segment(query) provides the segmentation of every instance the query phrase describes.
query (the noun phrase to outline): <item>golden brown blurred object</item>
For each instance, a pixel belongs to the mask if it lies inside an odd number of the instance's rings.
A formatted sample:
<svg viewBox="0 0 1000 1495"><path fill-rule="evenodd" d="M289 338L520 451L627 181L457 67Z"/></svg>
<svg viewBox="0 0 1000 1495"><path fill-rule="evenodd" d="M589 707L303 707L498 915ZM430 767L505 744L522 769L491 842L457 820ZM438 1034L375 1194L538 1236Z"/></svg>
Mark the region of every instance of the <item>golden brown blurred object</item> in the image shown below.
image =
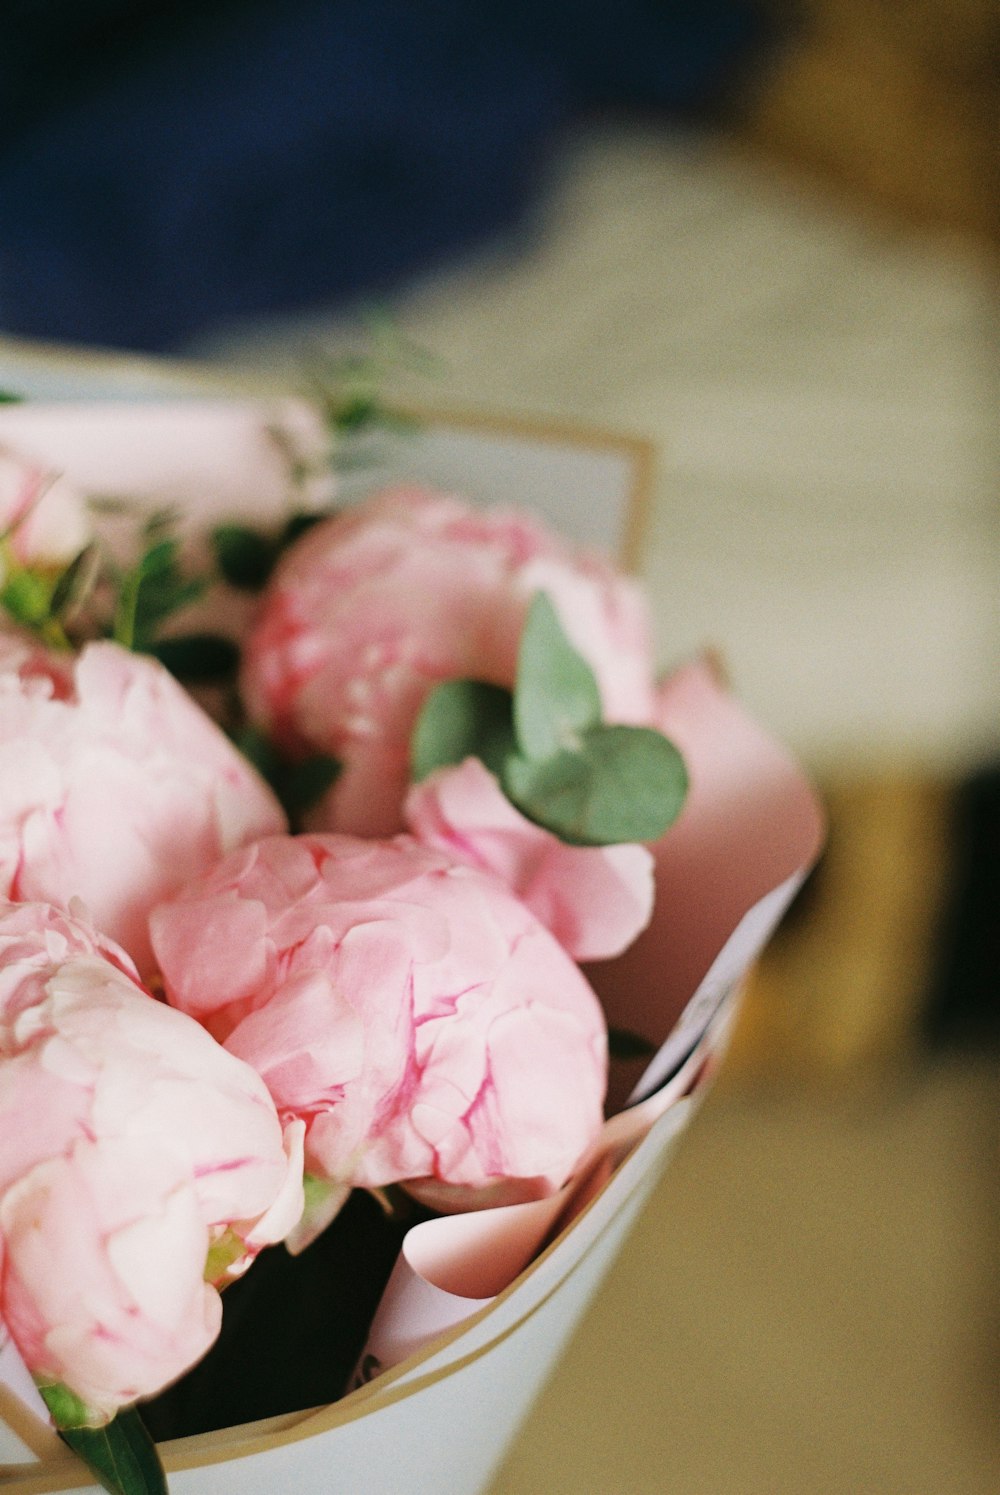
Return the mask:
<svg viewBox="0 0 1000 1495"><path fill-rule="evenodd" d="M1000 232L1000 200L997 193L1000 108L1000 12L994 0L913 0L900 6L889 0L804 0L795 6L774 4L770 8L791 34L757 84L755 96L748 101L739 138L754 147L808 169L834 183L855 200L867 200L911 222L942 225L996 241Z"/></svg>
<svg viewBox="0 0 1000 1495"><path fill-rule="evenodd" d="M724 1073L734 1077L792 1075L837 1079L860 1072L872 1073L910 1057L918 1040L919 1012L928 990L931 960L951 868L950 821L951 785L911 773L883 774L826 786L823 796L829 820L827 847L811 883L753 974Z"/></svg>

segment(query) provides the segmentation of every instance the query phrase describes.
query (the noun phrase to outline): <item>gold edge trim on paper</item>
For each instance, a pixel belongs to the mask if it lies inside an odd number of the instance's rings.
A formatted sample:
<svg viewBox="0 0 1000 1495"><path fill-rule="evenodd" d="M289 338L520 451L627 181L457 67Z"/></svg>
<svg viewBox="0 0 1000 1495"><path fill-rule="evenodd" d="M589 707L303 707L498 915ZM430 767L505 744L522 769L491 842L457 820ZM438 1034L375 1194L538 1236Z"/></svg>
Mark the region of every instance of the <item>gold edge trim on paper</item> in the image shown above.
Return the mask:
<svg viewBox="0 0 1000 1495"><path fill-rule="evenodd" d="M632 465L619 559L629 571L639 570L648 530L655 481L656 447L648 438L564 418L548 418L519 413L500 413L403 401L397 407L400 413L417 421L467 431L510 435L540 442L620 455ZM1 335L0 350L43 369L57 370L69 364L83 374L89 369L96 374L133 373L138 377L175 383L178 394L212 393L273 398L303 395L292 379L188 360L160 359L102 349L86 349ZM163 389L161 397L168 398L171 391Z"/></svg>
<svg viewBox="0 0 1000 1495"><path fill-rule="evenodd" d="M0 1384L0 1418L30 1451L40 1460L50 1459L53 1454L58 1455L62 1448L57 1436L47 1422L32 1413L6 1385ZM0 1472L4 1469L4 1465L0 1463Z"/></svg>
<svg viewBox="0 0 1000 1495"><path fill-rule="evenodd" d="M557 1237L508 1287L478 1310L396 1366L336 1402L308 1412L292 1426L279 1430L276 1437L260 1433L233 1447L215 1450L210 1447L178 1449L172 1455L170 1443L160 1447L166 1471L208 1466L234 1458L244 1457L335 1430L364 1416L373 1410L368 1404L375 1398L379 1404L376 1410L399 1403L471 1365L505 1341L536 1316L598 1247L618 1220L620 1213L642 1188L643 1179L636 1182L615 1211L567 1269L535 1303L506 1328L472 1350L423 1375L414 1376L413 1371L455 1343L464 1333L480 1324L538 1270L565 1238ZM598 1203L599 1193L572 1223L576 1225ZM197 1435L209 1441L213 1434Z"/></svg>
<svg viewBox="0 0 1000 1495"><path fill-rule="evenodd" d="M646 1177L640 1176L602 1227L550 1289L513 1323L473 1350L426 1374L396 1384L482 1322L531 1277L566 1239L561 1233L499 1294L422 1349L332 1404L159 1444L160 1455L167 1473L204 1467L247 1457L330 1431L359 1419L373 1410L367 1403L376 1398L380 1407L394 1405L466 1368L508 1339L542 1309L597 1248L618 1220L620 1213L642 1188ZM70 1455L27 1472L20 1467L0 1466L0 1488L8 1495L49 1495L81 1485L81 1465ZM616 1175L588 1202L568 1228L575 1228L598 1204Z"/></svg>

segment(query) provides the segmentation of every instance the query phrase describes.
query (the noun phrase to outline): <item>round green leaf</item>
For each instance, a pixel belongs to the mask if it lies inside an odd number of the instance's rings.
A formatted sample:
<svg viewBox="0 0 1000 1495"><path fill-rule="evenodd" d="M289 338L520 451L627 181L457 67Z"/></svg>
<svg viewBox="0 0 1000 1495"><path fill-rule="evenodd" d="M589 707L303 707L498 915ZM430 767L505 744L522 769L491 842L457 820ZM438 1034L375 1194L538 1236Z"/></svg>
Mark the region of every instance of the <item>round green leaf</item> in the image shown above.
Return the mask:
<svg viewBox="0 0 1000 1495"><path fill-rule="evenodd" d="M211 541L217 564L224 579L237 588L248 590L259 590L267 582L274 565L277 548L272 539L249 527L236 524L221 524L211 532Z"/></svg>
<svg viewBox="0 0 1000 1495"><path fill-rule="evenodd" d="M573 845L600 845L654 841L662 835L680 812L687 789L687 772L679 751L661 734L647 727L597 726L585 733L580 751L558 753L541 762L513 755L504 766L503 783L507 794L526 816Z"/></svg>
<svg viewBox="0 0 1000 1495"><path fill-rule="evenodd" d="M511 693L495 685L473 680L452 680L444 682L433 690L424 703L411 740L411 762L413 777L418 782L440 767L459 763L469 756L479 757L496 774L513 747Z"/></svg>
<svg viewBox="0 0 1000 1495"><path fill-rule="evenodd" d="M230 679L235 675L239 662L239 648L234 641L224 636L210 633L193 633L163 638L151 645L149 651L177 678L189 684L218 682Z"/></svg>
<svg viewBox="0 0 1000 1495"><path fill-rule="evenodd" d="M514 723L520 752L529 759L546 759L563 750L574 750L583 732L601 722L601 703L597 683L591 668L569 643L550 599L540 591L532 601L520 643L514 702Z"/></svg>

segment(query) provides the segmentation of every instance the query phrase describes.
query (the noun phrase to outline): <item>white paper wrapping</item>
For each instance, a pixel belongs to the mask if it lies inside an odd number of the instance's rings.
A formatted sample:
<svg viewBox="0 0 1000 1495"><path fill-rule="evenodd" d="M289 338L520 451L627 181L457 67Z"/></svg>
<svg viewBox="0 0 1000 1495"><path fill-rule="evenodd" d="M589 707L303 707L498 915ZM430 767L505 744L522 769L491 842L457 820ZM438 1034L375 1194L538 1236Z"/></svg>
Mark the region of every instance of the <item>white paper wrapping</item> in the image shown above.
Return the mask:
<svg viewBox="0 0 1000 1495"><path fill-rule="evenodd" d="M641 1034L658 1052L647 1066L622 1065L612 1080L618 1103L633 1103L613 1118L577 1176L558 1196L537 1203L431 1221L411 1231L374 1324L355 1391L330 1407L164 1445L164 1460L174 1495L272 1495L276 1491L345 1490L354 1495L471 1495L482 1489L624 1239L695 1102L688 1096L721 1050L742 980L818 850L821 831L818 806L794 764L720 689L704 666L695 665L674 677L661 723L687 757L692 793L678 823L656 848L658 900L652 927L626 956L589 970L613 1023ZM102 408L97 413L48 406L0 407L0 443L57 464L84 489L200 506L208 472L212 518L271 512L285 501L285 485L269 431L281 419L306 450L317 451L323 436L302 409L286 404ZM399 455L423 477L496 501L537 501L532 484L544 487L544 512L567 533L620 551L635 530L635 466L625 445L578 442L569 437L440 425ZM42 1407L10 1343L0 1345L0 1489L10 1495L94 1488L44 1424Z"/></svg>

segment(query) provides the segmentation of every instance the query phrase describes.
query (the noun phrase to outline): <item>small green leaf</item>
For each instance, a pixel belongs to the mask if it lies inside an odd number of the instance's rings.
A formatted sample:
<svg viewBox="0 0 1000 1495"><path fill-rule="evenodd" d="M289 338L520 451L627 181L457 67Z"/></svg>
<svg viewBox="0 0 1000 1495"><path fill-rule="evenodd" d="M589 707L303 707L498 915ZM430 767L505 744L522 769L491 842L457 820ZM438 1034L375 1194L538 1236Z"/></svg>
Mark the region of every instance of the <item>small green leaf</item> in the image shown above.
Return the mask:
<svg viewBox="0 0 1000 1495"><path fill-rule="evenodd" d="M255 726L246 726L234 734L233 739L235 746L251 763L264 779L273 785L280 768L281 760L276 750L265 732Z"/></svg>
<svg viewBox="0 0 1000 1495"><path fill-rule="evenodd" d="M509 692L495 685L473 680L449 680L437 686L425 701L411 739L411 759L413 778L418 782L438 768L459 763L469 756L477 757L498 776L514 745L511 696Z"/></svg>
<svg viewBox="0 0 1000 1495"><path fill-rule="evenodd" d="M178 679L187 684L202 684L224 682L235 676L240 657L239 649L234 641L221 635L206 633L194 633L160 639L148 650Z"/></svg>
<svg viewBox="0 0 1000 1495"><path fill-rule="evenodd" d="M163 577L176 574L180 553L179 541L170 531L170 515L164 511L150 517L143 526L142 533L146 545L138 560L138 568L144 580L148 582L162 579Z"/></svg>
<svg viewBox="0 0 1000 1495"><path fill-rule="evenodd" d="M11 404L24 402L25 396L6 389L0 389L0 404Z"/></svg>
<svg viewBox="0 0 1000 1495"><path fill-rule="evenodd" d="M537 593L531 605L520 642L514 702L514 722L518 746L526 758L544 760L561 751L577 748L581 734L601 721L601 700L592 669L567 640L551 601L544 593Z"/></svg>
<svg viewBox="0 0 1000 1495"><path fill-rule="evenodd" d="M232 586L246 590L255 591L262 588L270 576L277 554L277 547L273 539L249 527L236 524L224 524L216 527L211 533L211 542L216 561L223 578Z"/></svg>
<svg viewBox="0 0 1000 1495"><path fill-rule="evenodd" d="M204 593L208 581L203 576L185 576L180 563L180 547L176 540L168 537L154 539L135 566L121 577L113 628L113 639L129 648L142 649L151 646L160 625L168 616L195 601ZM150 537L161 535L163 524L169 523L169 516L157 516L145 527Z"/></svg>
<svg viewBox="0 0 1000 1495"><path fill-rule="evenodd" d="M167 506L145 513L141 532L151 547L158 540L167 540L176 547L176 542L170 538L179 523L181 515L176 506Z"/></svg>
<svg viewBox="0 0 1000 1495"><path fill-rule="evenodd" d="M109 1495L167 1495L168 1487L156 1447L135 1408L121 1410L112 1421L100 1428L82 1427L60 1429L60 1434L67 1445L83 1460Z"/></svg>
<svg viewBox="0 0 1000 1495"><path fill-rule="evenodd" d="M285 759L260 727L245 726L232 738L237 747L271 786L293 824L333 786L342 769L341 762L332 755L320 754L295 762Z"/></svg>
<svg viewBox="0 0 1000 1495"><path fill-rule="evenodd" d="M656 1045L641 1035L629 1029L613 1027L608 1032L609 1057L614 1060L629 1061L652 1058L656 1051Z"/></svg>
<svg viewBox="0 0 1000 1495"><path fill-rule="evenodd" d="M101 551L96 542L92 542L81 550L58 578L50 599L50 611L52 616L59 617L73 612L84 602L96 583L101 569Z"/></svg>
<svg viewBox="0 0 1000 1495"><path fill-rule="evenodd" d="M331 423L335 432L352 433L370 426L379 419L380 407L377 395L373 392L362 392L346 397L332 413Z"/></svg>
<svg viewBox="0 0 1000 1495"><path fill-rule="evenodd" d="M83 1401L66 1384L40 1384L39 1389L62 1439L86 1464L104 1488L113 1495L167 1495L167 1484L155 1445L135 1408L122 1409L115 1418L103 1425L95 1426L93 1416Z"/></svg>
<svg viewBox="0 0 1000 1495"><path fill-rule="evenodd" d="M503 785L507 795L524 814L572 845L599 845L654 841L662 835L679 813L687 791L687 774L681 754L664 736L650 728L600 725L585 732L579 751L558 753L541 762L513 755L504 766Z"/></svg>
<svg viewBox="0 0 1000 1495"><path fill-rule="evenodd" d="M36 627L44 622L50 616L51 600L51 584L30 570L14 570L7 578L0 592L0 603L15 621L27 627Z"/></svg>
<svg viewBox="0 0 1000 1495"><path fill-rule="evenodd" d="M39 1384L39 1391L49 1410L56 1426L62 1431L79 1427L86 1427L94 1421L93 1416L85 1403L68 1387L63 1383Z"/></svg>
<svg viewBox="0 0 1000 1495"><path fill-rule="evenodd" d="M291 545L317 523L324 519L331 517L336 511L332 508L323 510L301 511L292 514L282 530L278 540L278 547L281 552Z"/></svg>

